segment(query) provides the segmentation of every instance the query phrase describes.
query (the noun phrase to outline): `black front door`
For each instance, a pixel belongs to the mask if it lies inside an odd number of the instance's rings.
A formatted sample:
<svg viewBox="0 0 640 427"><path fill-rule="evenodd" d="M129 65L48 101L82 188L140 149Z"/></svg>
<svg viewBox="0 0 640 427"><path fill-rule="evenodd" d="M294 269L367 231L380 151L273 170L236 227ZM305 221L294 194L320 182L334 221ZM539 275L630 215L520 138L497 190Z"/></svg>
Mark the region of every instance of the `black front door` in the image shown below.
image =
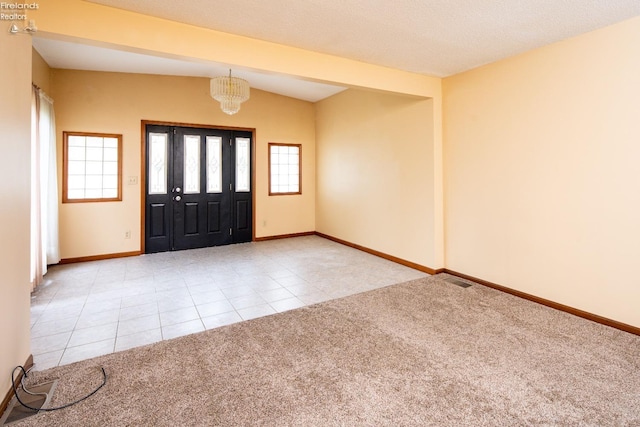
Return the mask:
<svg viewBox="0 0 640 427"><path fill-rule="evenodd" d="M145 253L197 248L251 241L252 229L251 164L251 132L201 128L146 125L146 168Z"/></svg>

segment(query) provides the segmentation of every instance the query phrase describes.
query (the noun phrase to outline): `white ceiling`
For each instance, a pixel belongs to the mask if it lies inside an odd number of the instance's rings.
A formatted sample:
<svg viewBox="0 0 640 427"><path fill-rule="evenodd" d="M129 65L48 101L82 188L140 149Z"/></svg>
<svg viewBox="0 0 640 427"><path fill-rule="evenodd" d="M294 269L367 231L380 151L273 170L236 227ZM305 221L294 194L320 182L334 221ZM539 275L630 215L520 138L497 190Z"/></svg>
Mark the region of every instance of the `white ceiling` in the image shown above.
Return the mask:
<svg viewBox="0 0 640 427"><path fill-rule="evenodd" d="M50 67L64 69L171 75L177 76L210 77L229 74L229 69L225 65L212 63L191 62L140 54L69 42L33 37L33 45ZM345 89L341 87L302 80L282 75L266 74L239 69L232 69L233 76L240 77L248 81L251 87L278 94L312 102L328 97Z"/></svg>
<svg viewBox="0 0 640 427"><path fill-rule="evenodd" d="M92 2L185 23L288 45L427 75L444 77L640 15L640 0L306 0L183 0L89 0ZM61 68L100 69L114 71L206 76L229 72L222 66L217 69L199 64L140 55L35 38L34 46L51 66ZM236 74L247 79L253 87L312 101L331 95L343 88L296 80L283 76L266 75L238 70Z"/></svg>

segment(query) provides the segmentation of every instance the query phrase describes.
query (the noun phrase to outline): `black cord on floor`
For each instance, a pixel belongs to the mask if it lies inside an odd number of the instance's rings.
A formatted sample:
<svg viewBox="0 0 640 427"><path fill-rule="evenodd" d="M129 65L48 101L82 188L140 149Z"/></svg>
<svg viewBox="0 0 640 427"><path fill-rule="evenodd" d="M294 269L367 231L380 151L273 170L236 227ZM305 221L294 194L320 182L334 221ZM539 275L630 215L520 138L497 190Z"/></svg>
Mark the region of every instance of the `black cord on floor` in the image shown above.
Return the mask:
<svg viewBox="0 0 640 427"><path fill-rule="evenodd" d="M102 366L101 368L103 375L103 382L94 390L85 396L75 401L57 407L49 408L36 408L28 405L23 402L20 398L15 383L15 373L18 368L22 369L23 375L21 381L21 385L24 391L29 394L34 394L26 389L24 385L24 380L27 376L27 372L23 366L17 366L12 373L12 387L17 400L23 406L29 409L36 411L53 411L63 409L71 406L83 401L88 398L94 394L106 384L107 380L107 375L105 370Z"/></svg>

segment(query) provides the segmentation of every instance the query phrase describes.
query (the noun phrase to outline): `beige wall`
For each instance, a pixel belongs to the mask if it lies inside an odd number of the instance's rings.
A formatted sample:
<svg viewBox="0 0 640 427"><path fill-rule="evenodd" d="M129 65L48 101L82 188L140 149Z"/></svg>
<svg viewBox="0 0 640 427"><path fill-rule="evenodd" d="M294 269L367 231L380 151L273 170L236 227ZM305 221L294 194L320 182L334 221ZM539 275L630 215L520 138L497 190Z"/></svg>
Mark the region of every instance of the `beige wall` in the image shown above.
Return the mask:
<svg viewBox="0 0 640 427"><path fill-rule="evenodd" d="M640 326L640 283L637 278L640 255L640 178L637 171L640 154L640 17L446 79L443 84L444 101L446 262L448 268L635 326Z"/></svg>
<svg viewBox="0 0 640 427"><path fill-rule="evenodd" d="M30 353L30 291L29 258L30 232L29 228L30 184L30 133L31 65L32 57L30 37L14 36L5 33L0 35L0 80L2 84L2 94L0 98L0 123L3 133L0 143L3 161L0 171L0 178L4 184L0 193L2 200L0 204L0 391L0 400L2 400L10 388L10 376L14 367L24 364Z"/></svg>
<svg viewBox="0 0 640 427"><path fill-rule="evenodd" d="M434 197L434 128L433 123L434 105L431 99L419 99L369 91L351 89L316 103L317 187L316 230L320 232L431 268L435 268L434 223L435 202Z"/></svg>
<svg viewBox="0 0 640 427"><path fill-rule="evenodd" d="M51 69L47 63L35 49L32 49L32 82L36 85L47 94L51 94Z"/></svg>
<svg viewBox="0 0 640 427"><path fill-rule="evenodd" d="M243 104L240 113L229 117L221 111L218 103L209 96L209 79L163 76L61 70L55 69L52 78L52 95L55 101L60 162L63 131L79 131L123 134L123 198L122 202L60 204L60 233L62 258L70 258L135 251L140 248L140 185L126 185L129 176L141 177L141 120L147 120L249 128L256 128L256 180L255 197L256 226L255 233L257 237L313 231L315 227L315 136L313 104L253 89L250 100ZM297 143L303 145L303 195L268 197L267 142ZM124 239L126 230L132 230L132 239Z"/></svg>

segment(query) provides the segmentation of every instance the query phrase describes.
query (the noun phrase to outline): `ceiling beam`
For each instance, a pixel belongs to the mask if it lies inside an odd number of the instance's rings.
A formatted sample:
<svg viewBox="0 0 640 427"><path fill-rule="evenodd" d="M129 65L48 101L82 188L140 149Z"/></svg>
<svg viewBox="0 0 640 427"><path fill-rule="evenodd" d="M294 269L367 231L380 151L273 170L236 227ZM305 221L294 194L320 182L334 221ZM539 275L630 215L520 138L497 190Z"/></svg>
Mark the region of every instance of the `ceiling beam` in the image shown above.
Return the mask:
<svg viewBox="0 0 640 427"><path fill-rule="evenodd" d="M29 13L29 19L35 19L40 36L88 44L169 58L201 62L215 62L262 72L270 72L323 83L378 90L426 98L439 98L441 91L441 79L361 62L349 59L203 28L79 0L40 0L38 10Z"/></svg>

